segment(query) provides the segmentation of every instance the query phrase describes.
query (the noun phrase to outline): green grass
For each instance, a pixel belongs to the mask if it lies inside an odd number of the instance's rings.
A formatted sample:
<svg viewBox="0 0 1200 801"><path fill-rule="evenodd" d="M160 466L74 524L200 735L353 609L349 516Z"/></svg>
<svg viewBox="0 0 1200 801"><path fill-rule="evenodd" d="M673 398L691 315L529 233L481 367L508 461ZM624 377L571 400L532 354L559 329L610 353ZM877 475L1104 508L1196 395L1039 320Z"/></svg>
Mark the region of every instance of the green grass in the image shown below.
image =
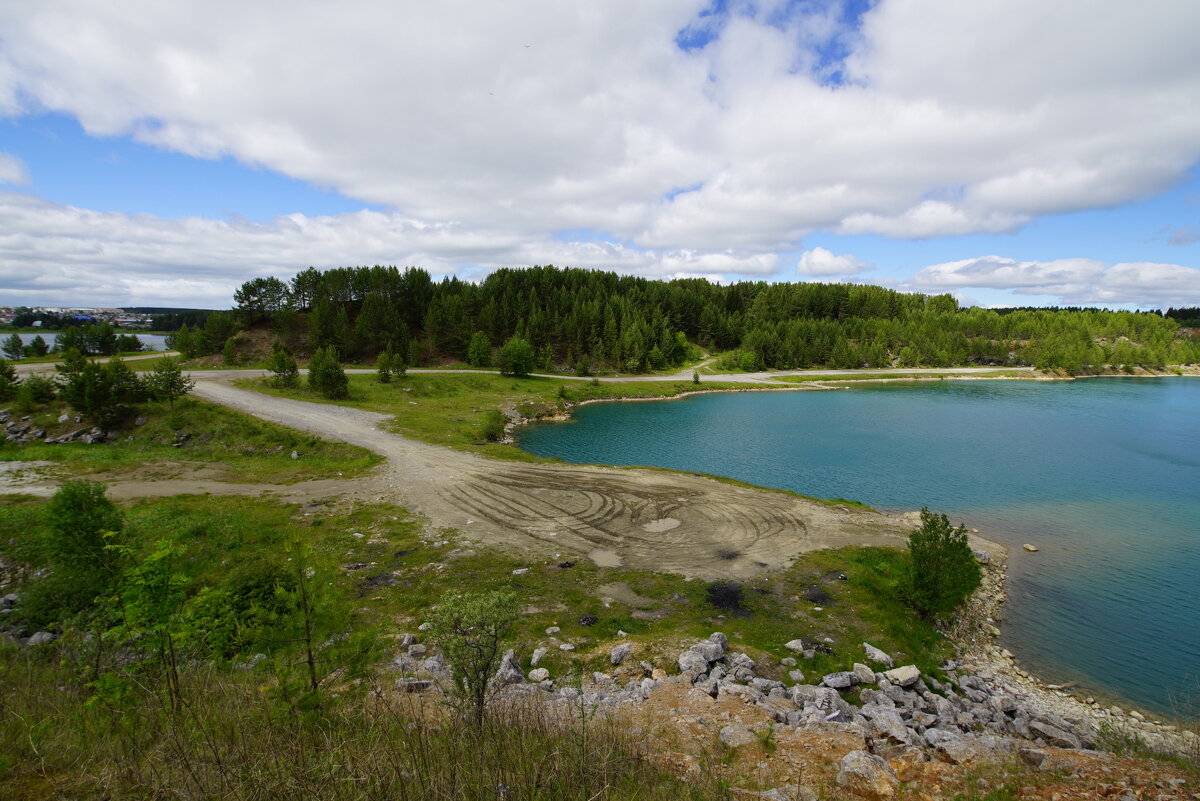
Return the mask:
<svg viewBox="0 0 1200 801"><path fill-rule="evenodd" d="M526 661L534 648L546 644L545 628L559 625L559 638L577 646L571 654L554 649L544 664L558 677L579 664L586 669L607 669L607 653L623 631L665 667L672 667L681 643L724 630L735 648L774 662L790 654L782 644L799 637L811 642L831 638L833 654L821 654L800 668L810 676L847 668L864 657L859 643L865 640L931 673L948 651L936 632L896 600L893 585L903 553L893 549L851 548L805 554L786 571L742 585L744 601L741 610L720 609L710 604L706 582L668 573L599 567L568 553L555 560L460 544L453 532L423 533L420 524L400 507L370 504L346 509L322 506L300 507L266 499L183 496L139 501L126 507L129 531L138 551L146 551L156 539L169 534L186 551L185 571L195 588L216 584L232 567L254 558L286 564L293 539L309 547L311 562L345 604L345 615L355 629L378 629L385 635L416 631L426 609L448 590L466 587L514 589L525 608L514 637ZM38 567L46 562L38 547L41 501L25 499L0 504L0 553ZM627 605L603 587L623 584L641 600ZM817 604L804 595L820 591L829 599ZM576 563L570 568L557 566L563 559Z"/></svg>
<svg viewBox="0 0 1200 801"><path fill-rule="evenodd" d="M384 676L302 703L282 683L265 681L262 672L227 672L198 667L184 668L178 686L186 705L176 712L162 704L160 687L150 676L127 682L118 673L98 688L80 684L71 671L38 654L0 643L0 680L5 688L4 716L0 716L0 798L23 801L59 798L81 801L227 798L272 800L359 801L363 799L492 801L502 798L578 801L714 801L728 797L712 775L679 780L641 755L637 735L610 721L563 722L534 704L516 705L495 713L479 733L439 713L437 706L390 693Z"/></svg>
<svg viewBox="0 0 1200 801"><path fill-rule="evenodd" d="M182 548L174 567L192 598L206 587L220 587L232 571L255 560L292 569L293 542L304 547L318 608L315 618L320 670L327 677L318 706L302 700L296 628L257 637L230 659L233 665L260 651L268 659L253 671L209 665L186 666L181 680L190 711L174 718L158 702L156 675L116 663L113 685L87 686L88 645L68 628L53 650L35 653L0 648L0 683L7 688L4 708L21 714L0 715L0 798L38 798L54 792L77 798L151 797L164 783L191 799L233 793L284 787L317 798L361 798L330 775L364 776L363 781L394 782L394 766L430 785L409 797L427 797L431 787L470 775L477 789L459 789L453 797L476 798L482 774L462 774L448 768L452 745L466 734L452 727L377 706L368 690L388 687L391 677L372 668L390 659L392 637L417 631L430 605L450 589L514 589L523 607L512 642L526 668L533 648L550 647L544 666L558 682L592 670L612 671L607 654L619 640L634 643L634 661L647 660L674 673L678 651L716 630L727 633L734 651L744 651L761 664L758 673L787 681L783 643L798 637L810 642L829 640L832 653L798 661L809 682L861 660L864 639L931 674L949 649L938 634L895 600L894 583L903 554L895 549L851 548L807 554L786 570L743 585L739 608L714 607L707 582L671 574L596 566L566 553L558 558L533 557L461 543L454 531L428 531L403 509L388 505L284 505L268 498L179 497L141 500L124 506L131 549L142 557L167 535ZM570 753L578 738L530 719L500 719L483 763L524 783L549 782L540 798L710 798L713 786L679 784L637 761L619 736L583 761L534 763L524 755ZM44 501L28 498L0 500L0 558L35 570L47 564L40 537ZM544 631L553 624L576 651L560 652ZM534 738L517 740L515 729L532 729ZM502 740L521 744L516 752L501 751ZM585 760L603 775L577 772ZM352 642L358 657L338 648ZM420 752L425 768L408 760Z"/></svg>
<svg viewBox="0 0 1200 801"><path fill-rule="evenodd" d="M145 478L186 477L191 469L202 467L215 468L219 473L211 477L238 482L292 483L302 480L360 475L381 461L379 457L364 449L344 443L333 442L254 418L195 398L185 398L177 402L173 415L165 403L146 403L119 428L119 440L102 445L73 443L52 445L36 442L18 446L10 443L0 446L0 460L44 460L58 463L67 474L82 475L136 471ZM59 424L58 417L67 410L60 402L33 410L30 423L56 435L91 426L73 419ZM181 447L174 447L176 430L192 435ZM138 414L147 420L141 427L133 424ZM297 460L290 457L294 450L301 456Z"/></svg>
<svg viewBox="0 0 1200 801"><path fill-rule="evenodd" d="M330 402L303 385L293 390L278 390L259 379L245 379L234 383L240 386L269 394L316 402L331 403L395 415L387 426L397 433L420 441L483 454L489 457L522 461L548 461L511 446L485 442L482 432L486 412L511 403L531 417L559 413L567 403L601 400L668 398L699 391L711 391L714 387L694 384L690 381L656 382L592 382L578 379L522 378L505 377L494 374L424 374L404 375L388 384L380 384L372 375L350 375L350 399ZM762 389L760 385L722 384L719 389Z"/></svg>

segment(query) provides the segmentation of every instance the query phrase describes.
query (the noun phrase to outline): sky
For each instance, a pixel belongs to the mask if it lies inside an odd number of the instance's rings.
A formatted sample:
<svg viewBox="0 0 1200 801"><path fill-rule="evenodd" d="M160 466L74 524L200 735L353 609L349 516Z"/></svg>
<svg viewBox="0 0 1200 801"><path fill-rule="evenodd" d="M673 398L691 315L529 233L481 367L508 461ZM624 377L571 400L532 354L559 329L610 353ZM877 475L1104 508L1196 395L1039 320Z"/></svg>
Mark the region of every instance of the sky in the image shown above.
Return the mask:
<svg viewBox="0 0 1200 801"><path fill-rule="evenodd" d="M0 0L0 305L168 306L228 309L237 286L256 276L290 277L304 268L385 264L478 281L497 268L544 264L603 269L655 278L705 277L715 281L850 281L954 296L977 305L1093 305L1120 308L1200 307L1200 4L1193 0L773 0L508 0L504 3L469 0L252 0Z"/></svg>

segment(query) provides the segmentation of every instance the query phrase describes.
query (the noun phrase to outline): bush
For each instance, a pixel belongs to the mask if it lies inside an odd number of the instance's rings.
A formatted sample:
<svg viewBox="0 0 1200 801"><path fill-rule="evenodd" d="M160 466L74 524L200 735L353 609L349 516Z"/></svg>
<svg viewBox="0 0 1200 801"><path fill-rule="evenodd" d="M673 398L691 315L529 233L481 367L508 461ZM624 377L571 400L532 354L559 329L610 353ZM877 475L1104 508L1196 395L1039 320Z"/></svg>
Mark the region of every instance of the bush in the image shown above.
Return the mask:
<svg viewBox="0 0 1200 801"><path fill-rule="evenodd" d="M310 388L324 396L331 399L339 399L348 397L348 380L338 360L335 349L331 346L323 348L318 348L310 361L308 380Z"/></svg>
<svg viewBox="0 0 1200 801"><path fill-rule="evenodd" d="M46 539L45 543L50 560L56 570L74 573L102 573L114 576L118 570L119 554L111 546L119 544L120 536L124 529L123 515L107 496L105 484L82 481L68 481L63 484L51 498L45 509Z"/></svg>
<svg viewBox="0 0 1200 801"><path fill-rule="evenodd" d="M489 441L498 441L504 438L505 432L505 419L503 414L499 410L493 409L486 413L484 419L481 431L484 438Z"/></svg>
<svg viewBox="0 0 1200 801"><path fill-rule="evenodd" d="M508 638L519 613L519 607L515 594L507 591L448 593L443 596L429 618L429 634L449 659L454 685L453 698L470 717L477 728L482 726L489 694L489 680L499 667L501 649Z"/></svg>
<svg viewBox="0 0 1200 801"><path fill-rule="evenodd" d="M536 365L536 355L531 344L527 340L513 335L499 350L496 361L502 375L522 377L530 374Z"/></svg>
<svg viewBox="0 0 1200 801"><path fill-rule="evenodd" d="M491 346L488 337L482 332L476 332L472 337L468 345L467 353L468 363L476 367L486 367L490 366L491 360Z"/></svg>
<svg viewBox="0 0 1200 801"><path fill-rule="evenodd" d="M276 340L272 345L272 351L267 362L267 368L273 375L269 383L278 388L293 388L298 384L299 380L298 366L295 359L289 350Z"/></svg>
<svg viewBox="0 0 1200 801"><path fill-rule="evenodd" d="M11 399L16 393L18 386L18 381L15 369L10 362L4 359L0 359L0 401Z"/></svg>
<svg viewBox="0 0 1200 801"><path fill-rule="evenodd" d="M957 608L981 583L981 570L969 546L966 529L962 527L952 528L945 514L934 514L924 507L921 511L921 526L910 533L908 543L909 561L901 581L900 592L905 603L927 619L945 615Z"/></svg>
<svg viewBox="0 0 1200 801"><path fill-rule="evenodd" d="M64 353L64 361L57 366L61 382L60 397L89 420L99 425L104 426L115 423L128 412L132 405L144 400L146 391L143 381L121 359L114 357L103 365L83 359L79 352L72 349Z"/></svg>
<svg viewBox="0 0 1200 801"><path fill-rule="evenodd" d="M51 402L56 397L57 387L53 379L43 375L32 374L25 377L21 386L23 391L28 393L31 400L36 403L43 404Z"/></svg>

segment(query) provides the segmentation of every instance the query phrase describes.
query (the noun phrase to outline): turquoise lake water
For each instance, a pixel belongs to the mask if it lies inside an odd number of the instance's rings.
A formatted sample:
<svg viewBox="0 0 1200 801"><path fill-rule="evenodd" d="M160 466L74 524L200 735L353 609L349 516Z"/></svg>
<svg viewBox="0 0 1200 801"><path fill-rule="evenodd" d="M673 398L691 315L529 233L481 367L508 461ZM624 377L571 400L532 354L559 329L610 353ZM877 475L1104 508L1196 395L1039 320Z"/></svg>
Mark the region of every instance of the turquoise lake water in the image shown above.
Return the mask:
<svg viewBox="0 0 1200 801"><path fill-rule="evenodd" d="M575 462L657 466L722 475L819 497L855 499L880 509L933 509L1010 546L1009 595L1001 639L1025 666L1052 682L1078 681L1092 692L1169 714L1174 694L1200 691L1200 379L1094 379L1069 382L953 381L870 385L844 391L774 392L701 395L677 401L597 404L575 409L573 422L529 426L520 444L533 453ZM1039 553L1023 552L1025 541L1039 545Z"/></svg>

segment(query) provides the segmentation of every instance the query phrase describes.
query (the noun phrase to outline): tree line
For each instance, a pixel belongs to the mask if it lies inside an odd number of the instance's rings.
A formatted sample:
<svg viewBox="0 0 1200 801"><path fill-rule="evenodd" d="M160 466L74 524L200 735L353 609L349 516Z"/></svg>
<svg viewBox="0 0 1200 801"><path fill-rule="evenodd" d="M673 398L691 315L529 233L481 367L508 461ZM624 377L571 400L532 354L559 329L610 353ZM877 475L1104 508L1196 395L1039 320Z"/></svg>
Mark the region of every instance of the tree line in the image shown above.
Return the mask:
<svg viewBox="0 0 1200 801"><path fill-rule="evenodd" d="M724 367L747 370L768 368L1005 365L1087 371L1104 367L1156 366L1200 362L1200 339L1184 334L1177 319L1157 313L1079 309L962 309L952 296L905 293L873 285L743 282L721 286L702 279L654 280L599 271L549 266L498 270L477 284L451 277L435 282L424 269L375 266L302 271L288 282L263 276L244 283L235 294L235 320L220 319L217 333L208 332L214 314L205 322L204 347L215 353L231 321L243 325L268 324L287 348L310 353L330 347L344 360L362 360L390 350L411 366L449 358L483 366L496 359L498 347L514 339L529 344L536 367L565 367L584 374L593 369L645 372L679 365L698 355L697 348L724 353ZM186 338L199 330L186 327L176 333Z"/></svg>

